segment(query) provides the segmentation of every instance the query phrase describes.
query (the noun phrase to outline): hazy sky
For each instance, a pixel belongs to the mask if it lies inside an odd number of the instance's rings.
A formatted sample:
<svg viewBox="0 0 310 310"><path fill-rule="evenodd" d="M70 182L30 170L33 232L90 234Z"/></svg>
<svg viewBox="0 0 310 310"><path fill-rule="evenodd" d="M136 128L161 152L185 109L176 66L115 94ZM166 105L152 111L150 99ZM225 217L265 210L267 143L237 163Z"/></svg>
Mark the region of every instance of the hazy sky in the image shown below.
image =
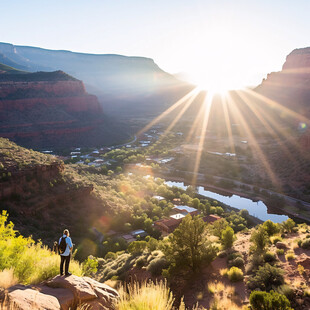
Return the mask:
<svg viewBox="0 0 310 310"><path fill-rule="evenodd" d="M268 72L280 70L286 55L296 48L310 46L310 0L199 0L48 0L0 0L0 41L21 45L28 45L54 49L63 49L91 53L112 53L151 57L163 69L171 73L188 72L193 79L208 83L220 79L237 86L242 85L257 84Z"/></svg>

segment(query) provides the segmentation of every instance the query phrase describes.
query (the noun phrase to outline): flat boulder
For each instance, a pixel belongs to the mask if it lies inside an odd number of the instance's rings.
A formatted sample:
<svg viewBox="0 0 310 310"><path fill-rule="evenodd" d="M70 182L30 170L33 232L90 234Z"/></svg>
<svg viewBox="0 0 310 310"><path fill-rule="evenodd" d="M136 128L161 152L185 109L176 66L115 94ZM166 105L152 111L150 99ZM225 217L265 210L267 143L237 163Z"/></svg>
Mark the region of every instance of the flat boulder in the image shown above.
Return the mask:
<svg viewBox="0 0 310 310"><path fill-rule="evenodd" d="M56 297L50 295L46 295L42 293L35 289L28 287L22 287L12 287L10 288L5 301L5 305L4 309L32 310L57 310L61 309L60 303Z"/></svg>
<svg viewBox="0 0 310 310"><path fill-rule="evenodd" d="M74 295L74 298L82 303L97 298L96 294L90 285L81 277L75 276L76 275L72 275L70 276L57 276L47 282L46 284L48 287L57 288L61 288L70 290Z"/></svg>
<svg viewBox="0 0 310 310"><path fill-rule="evenodd" d="M80 277L72 275L68 277L57 276L50 280L35 286L16 285L4 291L5 290L0 291L0 306L1 310L10 310L14 309L21 310L64 310L75 309L80 306L84 309L93 310L115 310L115 303L119 297L119 295L117 291L105 284L96 281L88 277Z"/></svg>

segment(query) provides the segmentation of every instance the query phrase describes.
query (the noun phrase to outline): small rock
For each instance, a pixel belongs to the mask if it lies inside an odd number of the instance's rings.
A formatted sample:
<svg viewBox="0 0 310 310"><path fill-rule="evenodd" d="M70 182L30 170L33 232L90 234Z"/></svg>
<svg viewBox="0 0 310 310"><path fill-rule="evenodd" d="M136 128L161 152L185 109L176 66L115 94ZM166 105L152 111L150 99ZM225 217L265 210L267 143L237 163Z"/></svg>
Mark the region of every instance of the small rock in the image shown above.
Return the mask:
<svg viewBox="0 0 310 310"><path fill-rule="evenodd" d="M276 247L279 249L287 249L287 245L283 242L280 242L280 241L276 243Z"/></svg>

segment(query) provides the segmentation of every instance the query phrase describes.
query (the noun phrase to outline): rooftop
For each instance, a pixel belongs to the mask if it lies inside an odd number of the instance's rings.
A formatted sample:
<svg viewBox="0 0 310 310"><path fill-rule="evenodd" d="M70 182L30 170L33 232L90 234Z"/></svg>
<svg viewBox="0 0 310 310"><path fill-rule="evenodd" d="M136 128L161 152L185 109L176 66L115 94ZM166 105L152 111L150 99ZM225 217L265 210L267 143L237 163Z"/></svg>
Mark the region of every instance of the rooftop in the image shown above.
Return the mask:
<svg viewBox="0 0 310 310"><path fill-rule="evenodd" d="M173 209L181 210L182 211L186 211L188 213L196 212L197 210L197 209L187 206L180 205L176 205Z"/></svg>
<svg viewBox="0 0 310 310"><path fill-rule="evenodd" d="M176 219L176 220L184 218L186 216L183 214L180 213L172 215L171 214L170 218Z"/></svg>

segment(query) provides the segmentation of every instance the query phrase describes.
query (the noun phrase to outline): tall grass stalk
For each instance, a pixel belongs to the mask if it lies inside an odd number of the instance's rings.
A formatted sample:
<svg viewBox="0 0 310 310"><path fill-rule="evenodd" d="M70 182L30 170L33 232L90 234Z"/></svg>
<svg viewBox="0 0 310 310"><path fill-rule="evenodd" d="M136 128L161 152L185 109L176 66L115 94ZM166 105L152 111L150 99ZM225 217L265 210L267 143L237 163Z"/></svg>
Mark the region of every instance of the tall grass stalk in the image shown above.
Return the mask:
<svg viewBox="0 0 310 310"><path fill-rule="evenodd" d="M116 310L150 310L148 309L157 310L171 310L173 305L174 299L171 292L167 287L166 283L161 282L156 284L151 282L147 283L140 284L136 283L132 285L128 286L128 293L124 286L120 291L120 299L116 306Z"/></svg>

